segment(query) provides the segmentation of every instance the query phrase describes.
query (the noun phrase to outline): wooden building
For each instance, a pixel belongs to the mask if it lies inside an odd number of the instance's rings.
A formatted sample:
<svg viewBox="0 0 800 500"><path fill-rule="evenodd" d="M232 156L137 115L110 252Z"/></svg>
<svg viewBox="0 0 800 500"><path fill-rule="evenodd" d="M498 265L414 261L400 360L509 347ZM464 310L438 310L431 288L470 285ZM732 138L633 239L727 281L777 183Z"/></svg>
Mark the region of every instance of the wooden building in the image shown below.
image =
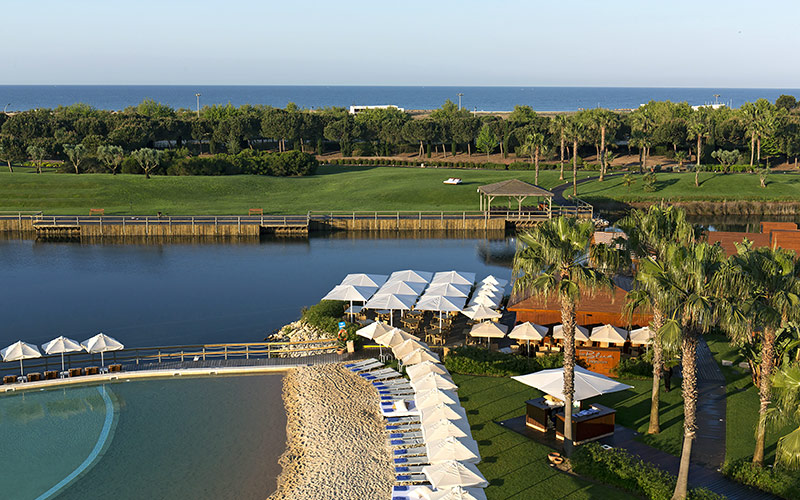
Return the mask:
<svg viewBox="0 0 800 500"><path fill-rule="evenodd" d="M707 239L710 244L719 243L725 251L727 255L732 255L736 253L735 243L741 243L745 238L753 242L754 247L769 247L773 248L780 247L800 254L800 232L796 223L788 222L761 222L761 233L717 231L712 231L708 232Z"/></svg>

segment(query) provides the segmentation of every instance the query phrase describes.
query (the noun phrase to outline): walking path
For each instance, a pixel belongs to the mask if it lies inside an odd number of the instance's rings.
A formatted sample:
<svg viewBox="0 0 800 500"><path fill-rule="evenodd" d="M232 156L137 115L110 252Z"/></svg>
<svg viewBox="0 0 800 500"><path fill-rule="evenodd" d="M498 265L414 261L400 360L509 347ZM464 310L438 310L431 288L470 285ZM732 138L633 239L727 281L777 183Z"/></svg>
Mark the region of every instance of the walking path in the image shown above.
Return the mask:
<svg viewBox="0 0 800 500"><path fill-rule="evenodd" d="M568 189L571 190L573 185L571 181L554 187L551 191L554 195L552 202L558 205L569 205L574 203L570 198L566 198L564 194ZM576 183L578 185L591 181L596 181L600 176L594 176L581 179L578 179ZM605 175L604 180L617 176L624 175L624 173L618 172ZM571 196L571 191L568 195Z"/></svg>

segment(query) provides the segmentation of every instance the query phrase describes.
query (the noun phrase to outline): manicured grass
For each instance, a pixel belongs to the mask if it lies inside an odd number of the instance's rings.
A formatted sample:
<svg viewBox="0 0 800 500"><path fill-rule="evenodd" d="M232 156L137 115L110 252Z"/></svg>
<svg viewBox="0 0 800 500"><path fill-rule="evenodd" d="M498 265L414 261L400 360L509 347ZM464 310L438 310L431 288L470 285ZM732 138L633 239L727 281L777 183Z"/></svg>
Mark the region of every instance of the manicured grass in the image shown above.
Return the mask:
<svg viewBox="0 0 800 500"><path fill-rule="evenodd" d="M553 450L493 423L524 414L524 401L532 396L532 389L508 378L501 378L453 374L454 380L459 386L459 397L468 414L474 438L478 441L483 461L478 466L491 485L485 490L490 500L505 500L600 499L612 498L620 500L636 497L607 486L597 484L559 472L548 465L547 454Z"/></svg>
<svg viewBox="0 0 800 500"><path fill-rule="evenodd" d="M758 418L759 401L757 388L753 385L750 373L740 369L737 365L745 360L723 335L707 335L706 340L726 379L727 385L726 459L728 461L752 458L755 444L754 434ZM782 429L768 429L766 441L765 456L765 462L770 465L774 460L775 450L777 439L796 428L790 426ZM733 361L733 367L726 367L721 365L721 360L728 360Z"/></svg>
<svg viewBox="0 0 800 500"><path fill-rule="evenodd" d="M104 208L107 215L122 214L154 215L158 210L167 215L246 215L249 208L263 208L266 214L303 214L311 210L479 210L478 186L514 178L533 182L533 173L525 171L506 171L369 167L322 166L314 176L285 178L262 176L176 177L158 176L148 180L141 175L73 174L44 173L40 175L26 171L0 173L0 211L41 210L47 214L88 215L90 208ZM539 184L547 189L560 184L557 171L541 171ZM464 180L462 185L446 185L441 182L449 177L459 177Z"/></svg>
<svg viewBox="0 0 800 500"><path fill-rule="evenodd" d="M793 173L773 173L768 178L766 188L761 188L758 174L723 174L703 172L699 174L700 186L694 187L694 173L657 173L656 191L650 192L643 191L642 175L634 175L635 183L627 188L623 183L623 175L612 177L602 182L591 181L578 186L579 197L588 202L609 201L631 202L652 200L689 201L698 200L717 201L721 200L796 201L800 196L800 175Z"/></svg>

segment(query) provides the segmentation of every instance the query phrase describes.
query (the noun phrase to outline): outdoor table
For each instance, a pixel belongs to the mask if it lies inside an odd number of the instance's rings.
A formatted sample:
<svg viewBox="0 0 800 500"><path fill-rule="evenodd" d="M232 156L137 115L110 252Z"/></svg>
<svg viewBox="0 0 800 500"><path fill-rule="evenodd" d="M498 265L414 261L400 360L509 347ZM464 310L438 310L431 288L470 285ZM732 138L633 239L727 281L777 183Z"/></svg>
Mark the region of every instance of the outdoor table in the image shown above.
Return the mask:
<svg viewBox="0 0 800 500"><path fill-rule="evenodd" d="M573 432L573 440L575 444L580 444L613 435L615 426L615 410L598 404L591 404L588 409L597 410L589 414L580 415L580 412L573 412L572 420ZM564 417L563 410L556 415L556 438L563 441Z"/></svg>

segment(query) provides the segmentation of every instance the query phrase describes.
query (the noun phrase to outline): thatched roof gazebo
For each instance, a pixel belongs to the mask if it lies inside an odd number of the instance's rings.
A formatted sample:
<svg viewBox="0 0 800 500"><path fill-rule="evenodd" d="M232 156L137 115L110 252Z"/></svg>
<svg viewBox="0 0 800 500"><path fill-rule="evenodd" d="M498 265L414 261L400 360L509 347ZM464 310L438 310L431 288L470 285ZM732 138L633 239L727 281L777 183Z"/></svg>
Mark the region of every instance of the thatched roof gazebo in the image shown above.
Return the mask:
<svg viewBox="0 0 800 500"><path fill-rule="evenodd" d="M480 196L480 209L483 211L490 211L492 202L497 197L507 197L510 205L511 198L518 200L518 210L522 212L522 204L524 200L530 197L544 198L547 202L547 213L551 213L553 193L535 185L516 179L512 179L482 186L477 189Z"/></svg>

